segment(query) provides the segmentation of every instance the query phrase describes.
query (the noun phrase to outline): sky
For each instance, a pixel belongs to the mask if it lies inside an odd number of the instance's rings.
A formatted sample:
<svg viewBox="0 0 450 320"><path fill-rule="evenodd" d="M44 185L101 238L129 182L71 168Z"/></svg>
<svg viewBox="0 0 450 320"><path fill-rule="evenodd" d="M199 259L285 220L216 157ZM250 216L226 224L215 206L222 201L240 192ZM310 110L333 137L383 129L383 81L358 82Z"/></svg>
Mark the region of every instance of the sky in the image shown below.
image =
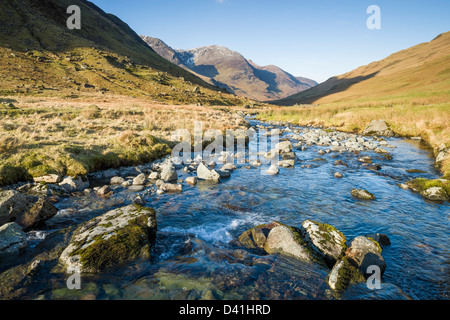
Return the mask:
<svg viewBox="0 0 450 320"><path fill-rule="evenodd" d="M174 49L188 49L210 45L222 45L240 53L246 58L260 65L276 65L295 76L305 77L322 82L333 76L343 74L356 68L384 58L393 53L421 43L430 41L439 34L450 30L450 0L444 0L369 0L276 0L100 0L90 0L106 12L114 14L129 25L138 34L159 38ZM366 11L371 4L380 7L381 29L369 29L366 23L370 16Z"/></svg>

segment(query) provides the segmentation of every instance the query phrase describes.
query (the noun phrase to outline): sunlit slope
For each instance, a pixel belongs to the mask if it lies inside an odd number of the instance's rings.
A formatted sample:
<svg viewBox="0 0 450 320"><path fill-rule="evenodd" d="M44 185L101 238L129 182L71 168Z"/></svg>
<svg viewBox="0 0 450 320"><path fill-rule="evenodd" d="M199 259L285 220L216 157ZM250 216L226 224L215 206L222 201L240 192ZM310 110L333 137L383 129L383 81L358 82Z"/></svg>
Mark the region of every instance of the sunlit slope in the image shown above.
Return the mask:
<svg viewBox="0 0 450 320"><path fill-rule="evenodd" d="M340 102L358 103L375 102L390 104L418 104L441 103L450 101L450 31L439 36L429 42L420 44L393 54L386 58L358 68L350 72L332 78L321 84L310 89L275 102L279 105L310 104L322 104Z"/></svg>

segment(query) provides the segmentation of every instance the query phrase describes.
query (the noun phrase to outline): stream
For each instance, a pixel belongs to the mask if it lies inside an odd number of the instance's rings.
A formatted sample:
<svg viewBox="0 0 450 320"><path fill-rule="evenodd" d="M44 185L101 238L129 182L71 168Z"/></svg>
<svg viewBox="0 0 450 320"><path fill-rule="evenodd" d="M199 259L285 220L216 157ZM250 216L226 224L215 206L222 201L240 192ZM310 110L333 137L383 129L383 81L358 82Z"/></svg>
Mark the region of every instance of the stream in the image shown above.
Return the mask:
<svg viewBox="0 0 450 320"><path fill-rule="evenodd" d="M140 194L157 213L158 237L151 260L140 260L99 275L82 275L82 290L68 290L65 286L66 274L50 272L46 278L39 278L23 298L40 299L326 299L448 299L450 267L449 252L449 203L432 202L409 190L402 189L397 185L418 177L438 179L430 151L417 141L400 138L387 138L388 143L396 148L389 149L393 159L387 160L379 154L366 150L357 155L349 152L332 152L321 155L317 152L325 147L311 145L304 151L294 148L298 161L294 168L280 168L279 175L266 175L267 166L255 167L248 164L236 164L237 168L230 177L217 184L201 181L194 187L183 182L183 192L176 194L166 193L158 195L154 186L138 192L119 186L113 186L114 194L108 198L100 198L94 194L64 198L56 205L60 212L47 222L47 230L28 232L31 245L36 246L56 231L68 226L80 223L110 210L130 203L135 196ZM333 295L325 282L329 270L321 266L308 264L291 258L260 254L236 245L235 241L242 232L257 225L277 221L299 227L306 218L329 224L342 231L348 240L360 235L375 233L387 234L391 242L382 252L387 268L382 280L382 289L370 291L365 284L352 285L340 298ZM372 202L354 199L350 193L353 188L368 190L377 196ZM363 155L369 155L382 170L369 170L356 160ZM178 170L179 179L195 175ZM427 173L407 173L406 169L419 169ZM342 160L348 166L334 166L335 160ZM339 171L344 177L338 180L332 175ZM266 125L254 120L250 120L251 125ZM289 137L293 133L285 132L283 137ZM106 181L95 181L101 187ZM291 126L292 130L304 128Z"/></svg>

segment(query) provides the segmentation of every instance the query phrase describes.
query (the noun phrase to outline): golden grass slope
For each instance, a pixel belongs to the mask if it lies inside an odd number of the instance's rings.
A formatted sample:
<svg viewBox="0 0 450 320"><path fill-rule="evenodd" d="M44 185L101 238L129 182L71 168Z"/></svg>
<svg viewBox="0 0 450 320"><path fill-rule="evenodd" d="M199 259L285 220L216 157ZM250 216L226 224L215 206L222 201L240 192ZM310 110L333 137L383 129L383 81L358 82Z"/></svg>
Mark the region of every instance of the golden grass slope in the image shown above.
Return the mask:
<svg viewBox="0 0 450 320"><path fill-rule="evenodd" d="M450 102L450 31L440 35L429 42L420 44L393 54L384 59L359 68L339 76L334 77L319 85L303 92L275 102L279 105L310 104L320 104L340 102L354 103L377 102L385 104L402 104L406 103L422 105L436 103Z"/></svg>

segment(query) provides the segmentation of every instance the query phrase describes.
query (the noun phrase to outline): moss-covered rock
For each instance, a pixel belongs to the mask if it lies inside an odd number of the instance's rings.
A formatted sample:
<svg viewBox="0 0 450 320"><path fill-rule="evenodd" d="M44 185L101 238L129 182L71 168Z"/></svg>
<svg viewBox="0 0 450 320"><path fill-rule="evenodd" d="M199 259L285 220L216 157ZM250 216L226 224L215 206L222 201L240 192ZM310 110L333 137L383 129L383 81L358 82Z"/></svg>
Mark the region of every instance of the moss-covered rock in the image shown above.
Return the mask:
<svg viewBox="0 0 450 320"><path fill-rule="evenodd" d="M352 189L351 194L353 197L364 200L374 200L376 197L371 193L366 190L356 189Z"/></svg>
<svg viewBox="0 0 450 320"><path fill-rule="evenodd" d="M450 189L450 181L446 179L436 179L432 180L423 178L419 178L410 181L405 184L414 192L418 192L424 197L430 200L437 201L449 201Z"/></svg>
<svg viewBox="0 0 450 320"><path fill-rule="evenodd" d="M271 230L275 227L281 224L277 222L272 222L272 223L260 225L252 228L246 231L241 234L238 240L240 244L250 249L263 249L268 236Z"/></svg>
<svg viewBox="0 0 450 320"><path fill-rule="evenodd" d="M267 253L272 254L280 254L293 257L307 262L312 262L315 260L313 255L305 240L302 237L300 229L293 227L281 224L273 228L269 233L266 240L264 245L264 249Z"/></svg>
<svg viewBox="0 0 450 320"><path fill-rule="evenodd" d="M155 241L157 226L155 213L153 209L134 205L125 206L108 212L83 224L75 230L71 240L69 244L60 256L60 262L68 269L78 268L82 272L95 273L104 271L112 267L120 265L140 257L146 258L150 258L150 250Z"/></svg>
<svg viewBox="0 0 450 320"><path fill-rule="evenodd" d="M330 288L334 290L337 294L342 294L349 285L352 284L362 282L364 281L364 277L353 261L346 257L344 257L340 260L338 260L330 272L328 276L326 281Z"/></svg>
<svg viewBox="0 0 450 320"><path fill-rule="evenodd" d="M331 225L324 223L320 223L310 220L305 220L302 224L301 232L303 237L313 252L326 262L326 264L332 267L338 259L344 255L347 248L346 243L346 238L343 233L339 231Z"/></svg>

